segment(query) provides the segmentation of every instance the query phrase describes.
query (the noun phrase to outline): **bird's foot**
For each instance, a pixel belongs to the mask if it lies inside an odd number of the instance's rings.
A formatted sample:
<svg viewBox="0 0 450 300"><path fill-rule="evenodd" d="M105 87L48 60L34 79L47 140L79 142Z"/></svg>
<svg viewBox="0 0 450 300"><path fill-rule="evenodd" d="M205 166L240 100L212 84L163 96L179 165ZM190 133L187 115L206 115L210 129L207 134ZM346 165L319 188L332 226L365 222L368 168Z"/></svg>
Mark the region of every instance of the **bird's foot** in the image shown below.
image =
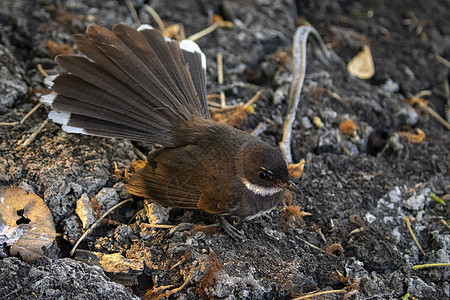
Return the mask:
<svg viewBox="0 0 450 300"><path fill-rule="evenodd" d="M245 240L245 236L244 232L239 230L229 223L223 216L219 216L218 218L221 225L226 234L232 238L240 241Z"/></svg>

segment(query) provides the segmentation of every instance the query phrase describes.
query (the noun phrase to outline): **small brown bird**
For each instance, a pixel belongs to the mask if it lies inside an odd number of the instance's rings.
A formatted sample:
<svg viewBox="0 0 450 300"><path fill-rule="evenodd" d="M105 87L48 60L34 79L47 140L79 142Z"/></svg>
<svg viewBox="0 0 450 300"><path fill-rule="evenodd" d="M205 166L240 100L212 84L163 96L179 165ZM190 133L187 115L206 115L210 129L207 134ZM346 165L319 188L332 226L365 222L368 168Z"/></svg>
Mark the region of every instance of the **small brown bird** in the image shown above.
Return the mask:
<svg viewBox="0 0 450 300"><path fill-rule="evenodd" d="M206 58L196 43L186 40L180 43L163 37L160 32L147 25L140 26L137 30L123 24L116 24L111 31L98 26L89 26L85 35L75 35L73 39L78 49L86 56L58 55L55 62L65 71L59 75L47 78L46 83L55 92L44 96L40 100L53 108L49 116L54 122L62 124L62 129L70 133L78 133L106 137L115 137L159 144L164 147L149 155L147 165L132 177L127 189L131 194L149 198L156 203L164 206L203 210L221 216L236 216L243 219L250 219L274 208L284 196L285 189L300 192L290 179L286 163L280 151L252 135L225 124L211 120L206 99ZM225 229L231 236L239 236L238 232L221 217Z"/></svg>

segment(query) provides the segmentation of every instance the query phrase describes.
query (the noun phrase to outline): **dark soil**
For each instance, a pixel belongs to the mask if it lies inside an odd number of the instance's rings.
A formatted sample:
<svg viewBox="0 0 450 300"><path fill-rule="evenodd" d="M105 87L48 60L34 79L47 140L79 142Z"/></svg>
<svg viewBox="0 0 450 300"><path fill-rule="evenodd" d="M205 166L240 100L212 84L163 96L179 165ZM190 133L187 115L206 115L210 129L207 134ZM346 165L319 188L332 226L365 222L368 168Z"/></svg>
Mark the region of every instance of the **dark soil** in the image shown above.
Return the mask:
<svg viewBox="0 0 450 300"><path fill-rule="evenodd" d="M181 290L168 297L175 299L215 298L288 299L318 290L346 289L352 299L401 299L407 294L418 299L449 299L449 267L413 270L411 266L428 263L449 262L450 135L447 129L422 108L409 106L406 97L429 89L428 106L445 119L448 114L449 95L445 88L450 72L437 56L450 60L450 1L379 0L375 1L236 1L133 1L142 23L157 24L142 8L148 2L167 24L181 24L187 36L206 28L213 12L234 23L232 28L220 28L197 41L207 57L208 94L224 91L229 103L246 102L258 91L263 91L255 110L241 129L250 131L260 123L268 123L268 128L260 137L275 146L281 139L292 68L290 60L281 70L275 54L281 51L289 52L297 24L307 21L317 29L336 58L327 60L314 55L314 44L309 45L306 77L293 131L292 150L295 162L306 158L306 166L299 183L304 195L293 195L292 204L311 214L296 222L286 218L283 206L260 218L236 225L246 233L246 241L235 241L220 230L180 232L170 236L167 229L145 228L151 208L167 224L186 222L213 224L214 217L204 213L154 207L139 200L121 207L110 216L110 222L95 229L78 248L109 254L118 253L131 261L143 263L143 273L126 283L127 288L109 281L100 269L68 258L70 248L83 232L81 221L75 213L76 201L83 196L121 200L129 198L120 179L114 176L114 161L122 171L136 156L129 141L67 134L50 121L27 148L20 145L46 119L49 109L42 106L21 125L0 127L0 184L19 186L33 191L42 197L52 212L57 231L63 235L45 259L29 263L10 257L6 246L0 246L0 298L19 299L40 298L105 298L124 299L142 296L152 288L169 285L177 287L188 281ZM110 28L120 22L134 25L124 1L107 0L85 1L38 1L4 0L0 4L0 122L17 122L33 108L44 90L43 77L37 68L39 64L52 75L60 72L48 53L47 40L73 45L69 37L94 23ZM376 69L375 76L367 81L349 75L346 65L365 45L369 43ZM217 84L216 55L220 51L224 58L224 85ZM342 120L353 120L357 128L355 136L347 136L338 129ZM421 143L414 143L397 133L404 132L415 133L419 128L427 135ZM412 228L426 255L421 254L405 225L404 216L412 217ZM445 199L448 205L439 204L431 198L431 193ZM312 122L318 116L324 125L318 129ZM344 294L330 294L327 299L342 299ZM146 153L150 145L137 144Z"/></svg>

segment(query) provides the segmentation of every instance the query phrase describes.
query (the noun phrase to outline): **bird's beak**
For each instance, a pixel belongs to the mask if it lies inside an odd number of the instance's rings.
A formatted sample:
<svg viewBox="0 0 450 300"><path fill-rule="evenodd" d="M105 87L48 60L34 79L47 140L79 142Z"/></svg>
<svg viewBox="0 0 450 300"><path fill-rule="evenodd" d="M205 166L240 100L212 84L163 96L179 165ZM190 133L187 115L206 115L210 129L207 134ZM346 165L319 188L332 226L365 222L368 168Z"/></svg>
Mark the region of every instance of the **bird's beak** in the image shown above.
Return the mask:
<svg viewBox="0 0 450 300"><path fill-rule="evenodd" d="M286 188L289 190L299 194L302 194L302 192L293 181L288 181L288 182L285 187Z"/></svg>

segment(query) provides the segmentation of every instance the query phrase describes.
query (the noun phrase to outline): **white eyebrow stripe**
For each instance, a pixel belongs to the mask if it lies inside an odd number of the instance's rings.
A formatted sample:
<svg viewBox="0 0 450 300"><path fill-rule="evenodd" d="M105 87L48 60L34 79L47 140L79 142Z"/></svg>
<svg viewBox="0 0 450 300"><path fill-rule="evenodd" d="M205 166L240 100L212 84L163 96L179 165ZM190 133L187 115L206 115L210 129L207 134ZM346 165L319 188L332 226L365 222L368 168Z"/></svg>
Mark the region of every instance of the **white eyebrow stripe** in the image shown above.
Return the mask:
<svg viewBox="0 0 450 300"><path fill-rule="evenodd" d="M280 192L284 190L284 188L282 187L263 187L252 183L245 178L240 178L241 182L251 191L255 194L263 196L273 195Z"/></svg>

